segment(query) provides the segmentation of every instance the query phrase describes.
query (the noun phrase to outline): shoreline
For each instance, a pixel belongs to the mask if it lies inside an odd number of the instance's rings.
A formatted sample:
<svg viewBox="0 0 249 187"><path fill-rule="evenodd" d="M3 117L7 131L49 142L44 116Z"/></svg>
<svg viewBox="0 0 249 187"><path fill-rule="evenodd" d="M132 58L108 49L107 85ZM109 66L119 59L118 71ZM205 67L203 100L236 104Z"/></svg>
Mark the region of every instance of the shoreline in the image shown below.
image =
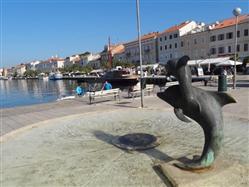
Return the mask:
<svg viewBox="0 0 249 187"><path fill-rule="evenodd" d="M56 101L31 105L21 106L9 108L1 108L1 115L2 121L1 128L0 137L10 132L23 127L44 121L49 120L56 118L78 114L84 114L87 112L91 112L100 111L108 109L114 110L121 109L125 107L136 108L140 107L140 97L135 98L134 100L131 98L122 98L120 102L109 100L102 102L97 102L93 104L89 105L89 101L87 97L77 98L68 100ZM240 87L235 90L231 89L228 89L227 93L231 94L237 101L237 103L224 106L223 111L225 115L233 116L244 119L249 120L249 107L249 89L246 87ZM151 96L145 96L145 107L152 108L156 108L165 107L172 108L172 107L158 98L154 92ZM206 90L215 90L218 88L214 86L203 86L203 83L199 82L197 83L193 83L193 85ZM121 93L123 97L125 93Z"/></svg>

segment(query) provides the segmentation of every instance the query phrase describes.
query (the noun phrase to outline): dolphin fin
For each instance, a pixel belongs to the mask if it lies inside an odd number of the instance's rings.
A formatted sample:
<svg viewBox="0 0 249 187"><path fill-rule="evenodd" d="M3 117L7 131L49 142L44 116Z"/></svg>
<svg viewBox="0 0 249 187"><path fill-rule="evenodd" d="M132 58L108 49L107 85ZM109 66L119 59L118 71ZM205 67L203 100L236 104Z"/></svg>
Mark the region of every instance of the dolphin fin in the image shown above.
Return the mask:
<svg viewBox="0 0 249 187"><path fill-rule="evenodd" d="M222 106L223 106L230 103L236 103L236 101L230 94L221 92L212 92L212 94L220 104Z"/></svg>
<svg viewBox="0 0 249 187"><path fill-rule="evenodd" d="M182 109L178 108L174 108L174 112L178 119L184 122L189 123L191 122L183 113Z"/></svg>

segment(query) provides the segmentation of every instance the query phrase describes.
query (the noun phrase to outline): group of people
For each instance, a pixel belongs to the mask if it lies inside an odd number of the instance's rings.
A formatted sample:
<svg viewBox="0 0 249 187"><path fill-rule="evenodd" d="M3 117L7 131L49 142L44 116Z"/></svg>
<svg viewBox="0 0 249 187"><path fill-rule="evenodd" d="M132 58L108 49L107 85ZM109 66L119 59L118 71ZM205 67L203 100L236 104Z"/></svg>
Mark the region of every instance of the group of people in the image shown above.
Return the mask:
<svg viewBox="0 0 249 187"><path fill-rule="evenodd" d="M79 83L75 90L76 94L79 96L83 96L85 93L85 89L82 87L81 86ZM112 87L111 83L110 83L107 81L106 80L101 89L101 91L104 90L108 90L112 89Z"/></svg>

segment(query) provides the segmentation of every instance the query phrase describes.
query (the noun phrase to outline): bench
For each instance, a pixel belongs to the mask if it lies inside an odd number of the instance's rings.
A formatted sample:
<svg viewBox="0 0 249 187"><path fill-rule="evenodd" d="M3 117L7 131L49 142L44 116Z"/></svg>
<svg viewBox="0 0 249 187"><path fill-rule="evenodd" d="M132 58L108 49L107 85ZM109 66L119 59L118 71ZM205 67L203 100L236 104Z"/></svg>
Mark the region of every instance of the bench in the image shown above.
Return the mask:
<svg viewBox="0 0 249 187"><path fill-rule="evenodd" d="M116 100L118 96L119 101L120 99L120 90L119 88L115 88L117 89L105 90L92 92L88 92L89 97L89 101L91 105L92 104L92 100L93 101L97 98L109 97L113 96L115 100Z"/></svg>
<svg viewBox="0 0 249 187"><path fill-rule="evenodd" d="M139 86L135 86L133 90L128 91L128 97L132 97L134 100L134 98L136 95L141 93L140 84ZM152 84L146 84L146 87L143 89L145 94L146 92L149 96L150 94L150 93L154 91L154 85Z"/></svg>

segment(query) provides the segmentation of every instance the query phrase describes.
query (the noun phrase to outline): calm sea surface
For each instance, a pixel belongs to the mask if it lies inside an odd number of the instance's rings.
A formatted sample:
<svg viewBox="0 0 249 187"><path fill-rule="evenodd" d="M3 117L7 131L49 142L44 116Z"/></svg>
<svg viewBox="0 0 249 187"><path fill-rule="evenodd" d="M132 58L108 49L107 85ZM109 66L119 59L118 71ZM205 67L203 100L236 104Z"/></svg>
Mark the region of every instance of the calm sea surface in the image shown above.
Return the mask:
<svg viewBox="0 0 249 187"><path fill-rule="evenodd" d="M55 81L47 80L48 81L42 80L0 80L0 108L6 108L19 106L36 104L41 103L45 103L57 100L59 98L65 96L73 95L75 89L77 85L77 81L65 80L59 80ZM87 88L87 84L82 84L83 87Z"/></svg>

